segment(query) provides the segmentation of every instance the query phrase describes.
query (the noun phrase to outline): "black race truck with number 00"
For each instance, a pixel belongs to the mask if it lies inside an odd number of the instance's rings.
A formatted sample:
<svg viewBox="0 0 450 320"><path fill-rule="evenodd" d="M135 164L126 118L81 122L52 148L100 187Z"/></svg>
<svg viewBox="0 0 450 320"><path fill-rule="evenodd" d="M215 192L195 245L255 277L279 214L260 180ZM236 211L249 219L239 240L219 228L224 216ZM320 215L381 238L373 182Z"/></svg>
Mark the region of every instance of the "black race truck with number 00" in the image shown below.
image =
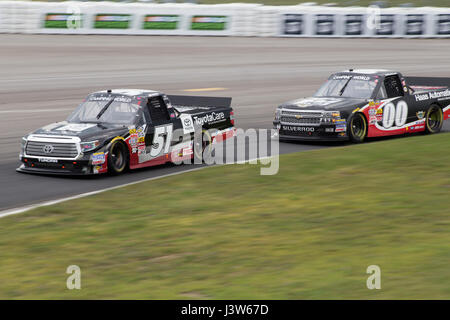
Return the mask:
<svg viewBox="0 0 450 320"><path fill-rule="evenodd" d="M231 106L231 98L187 96L171 96L155 91L135 89L116 89L91 93L65 121L50 124L22 137L20 157L21 165L16 171L30 173L82 175L108 173L119 174L127 170L162 164L168 162L187 162L191 159L202 159L202 155L206 148L211 148L212 144L234 136L234 115Z"/></svg>
<svg viewBox="0 0 450 320"><path fill-rule="evenodd" d="M326 81L312 97L299 99L282 104L276 109L275 118L273 122L279 140L309 140L330 141L349 140L353 142L363 142L365 138L407 134L420 132L429 133L436 133L440 131L444 121L450 117L450 78L414 77L404 77L401 73L393 71L365 69L355 70L351 69L346 71L335 73Z"/></svg>

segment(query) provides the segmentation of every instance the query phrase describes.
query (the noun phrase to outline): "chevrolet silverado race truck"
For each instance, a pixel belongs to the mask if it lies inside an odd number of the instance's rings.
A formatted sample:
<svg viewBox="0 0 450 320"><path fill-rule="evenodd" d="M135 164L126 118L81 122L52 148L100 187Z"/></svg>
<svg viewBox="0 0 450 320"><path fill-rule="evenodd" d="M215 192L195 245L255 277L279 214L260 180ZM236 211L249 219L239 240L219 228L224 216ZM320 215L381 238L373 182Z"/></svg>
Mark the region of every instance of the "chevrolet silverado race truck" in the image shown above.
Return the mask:
<svg viewBox="0 0 450 320"><path fill-rule="evenodd" d="M383 70L349 70L332 74L329 78L312 97L295 100L280 105L276 110L273 124L280 140L320 140L325 141L348 140L355 142L363 142L365 138L407 134L419 132L436 133L441 130L444 121L450 117L450 78L404 77L399 72Z"/></svg>
<svg viewBox="0 0 450 320"><path fill-rule="evenodd" d="M127 170L162 164L168 162L180 162L197 157L201 159L202 153L211 144L232 137L235 133L233 111L231 107L231 98L183 96L172 96L154 91L134 89L116 89L91 93L65 121L51 124L32 132L22 138L20 157L21 164L17 171L31 173L82 175L108 173L118 174ZM194 139L198 132L201 139Z"/></svg>

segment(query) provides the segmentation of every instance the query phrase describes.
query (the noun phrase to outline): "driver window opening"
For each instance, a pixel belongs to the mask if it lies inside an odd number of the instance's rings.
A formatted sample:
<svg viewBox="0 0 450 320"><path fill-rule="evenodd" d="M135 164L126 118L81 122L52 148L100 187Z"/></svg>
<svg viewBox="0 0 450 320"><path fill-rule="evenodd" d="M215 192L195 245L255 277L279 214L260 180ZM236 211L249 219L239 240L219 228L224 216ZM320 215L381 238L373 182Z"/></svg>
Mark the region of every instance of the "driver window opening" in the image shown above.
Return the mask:
<svg viewBox="0 0 450 320"><path fill-rule="evenodd" d="M167 109L166 105L161 96L157 96L159 97L153 97L148 99L147 107L149 111L151 119L154 123L170 121L170 116Z"/></svg>
<svg viewBox="0 0 450 320"><path fill-rule="evenodd" d="M387 98L392 98L400 96L403 96L403 91L401 83L398 77L399 76L394 75L392 76L387 76L384 81L384 85L386 90Z"/></svg>

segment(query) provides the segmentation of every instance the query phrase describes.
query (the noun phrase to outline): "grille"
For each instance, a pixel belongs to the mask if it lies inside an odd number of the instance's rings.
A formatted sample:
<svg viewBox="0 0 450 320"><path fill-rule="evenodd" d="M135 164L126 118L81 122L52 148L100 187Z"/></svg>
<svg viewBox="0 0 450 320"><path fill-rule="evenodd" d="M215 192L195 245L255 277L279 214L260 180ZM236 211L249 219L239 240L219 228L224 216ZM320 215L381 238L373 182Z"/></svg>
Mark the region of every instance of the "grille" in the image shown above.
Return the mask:
<svg viewBox="0 0 450 320"><path fill-rule="evenodd" d="M322 117L322 112L302 112L286 111L282 111L281 118L281 122L285 124L304 125L320 125L320 124Z"/></svg>
<svg viewBox="0 0 450 320"><path fill-rule="evenodd" d="M75 158L78 156L78 152L77 147L75 143L56 143L29 141L26 147L26 154L30 156L54 157L57 158ZM44 149L47 146L52 146L53 148L52 152L48 153L45 152Z"/></svg>

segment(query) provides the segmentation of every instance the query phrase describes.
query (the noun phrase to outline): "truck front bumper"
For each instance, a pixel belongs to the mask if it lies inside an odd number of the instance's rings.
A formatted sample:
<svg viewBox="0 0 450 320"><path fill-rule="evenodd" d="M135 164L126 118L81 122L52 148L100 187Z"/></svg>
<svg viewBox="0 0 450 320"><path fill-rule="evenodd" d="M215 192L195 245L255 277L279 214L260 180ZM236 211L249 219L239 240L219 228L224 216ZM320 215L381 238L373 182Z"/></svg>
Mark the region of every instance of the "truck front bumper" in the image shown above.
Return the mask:
<svg viewBox="0 0 450 320"><path fill-rule="evenodd" d="M274 128L276 129L278 138L281 140L302 141L347 141L349 138L346 131L346 127L338 126L334 124L330 124L315 126L307 126L287 125L281 124L278 122L274 122Z"/></svg>
<svg viewBox="0 0 450 320"><path fill-rule="evenodd" d="M107 167L106 163L99 165L92 165L91 161L87 160L78 160L78 161L54 159L55 162L43 162L39 158L29 157L21 157L22 164L16 169L17 172L26 173L42 174L59 175L90 175L102 173L107 172Z"/></svg>

